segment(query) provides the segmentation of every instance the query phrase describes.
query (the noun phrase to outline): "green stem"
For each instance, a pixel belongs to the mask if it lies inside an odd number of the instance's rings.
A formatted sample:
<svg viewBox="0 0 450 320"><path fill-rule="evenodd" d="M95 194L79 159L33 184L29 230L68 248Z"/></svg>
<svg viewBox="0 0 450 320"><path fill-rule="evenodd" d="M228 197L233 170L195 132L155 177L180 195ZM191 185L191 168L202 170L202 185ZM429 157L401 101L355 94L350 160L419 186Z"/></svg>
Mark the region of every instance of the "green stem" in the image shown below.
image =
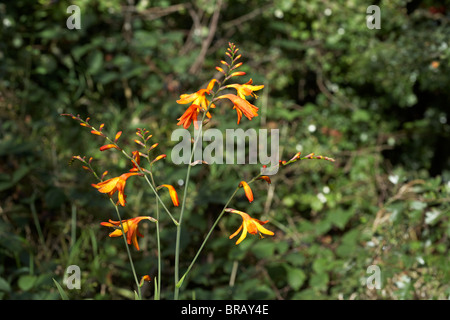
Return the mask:
<svg viewBox="0 0 450 320"><path fill-rule="evenodd" d="M190 157L189 163L187 171L182 203L181 211L177 227L176 241L175 256L175 284L174 299L178 301L179 294L179 290L180 286L177 284L180 282L179 275L179 262L180 250L181 228L182 221L184 213L187 193L188 185L190 178L191 165L194 154L199 138L202 134L202 130L203 122L211 106L215 102L215 98L218 94L220 92L225 89L225 83L231 78L230 73L233 69L232 67L236 60L233 52L231 58L232 62L229 68L224 80L219 84L219 88L214 92L212 94L211 100L203 114L200 124L201 125L199 134L195 140ZM220 216L220 218L223 214L223 211Z"/></svg>
<svg viewBox="0 0 450 320"><path fill-rule="evenodd" d="M146 175L144 177L147 182L155 194L155 196L158 201L162 206L165 210L166 212L172 220L175 225L178 226L179 224L179 223L172 215L165 205L162 200L159 196L155 188L155 186L154 188Z"/></svg>
<svg viewBox="0 0 450 320"><path fill-rule="evenodd" d="M157 243L158 269L157 284L155 292L155 300L160 300L161 286L161 252L160 239L159 218L159 202L157 198L155 196L156 208L156 225ZM156 188L156 184L152 173L150 170L150 175L151 181L154 187Z"/></svg>
<svg viewBox="0 0 450 320"><path fill-rule="evenodd" d="M30 207L36 229L38 233L39 240L43 249L44 249L47 254L50 254L50 251L49 251L45 242L45 240L40 224L36 208L35 203L35 194L33 194L32 198L31 196Z"/></svg>
<svg viewBox="0 0 450 320"><path fill-rule="evenodd" d="M157 290L157 295L155 298L156 300L160 300L161 288L161 251L160 238L159 219L159 204L157 198L156 200L156 220L157 218L156 224L157 244L158 265L158 276L157 283L158 281Z"/></svg>
<svg viewBox="0 0 450 320"><path fill-rule="evenodd" d="M206 115L207 111L205 111L202 118L200 125L200 132L195 141L191 153L187 171L184 191L183 195L181 211L177 227L176 239L175 258L175 271L174 275L175 281L175 286L174 299L178 301L179 292L179 288L177 284L179 281L179 265L180 247L181 231L181 227L185 206L188 186L190 178L191 165L193 158L195 149L198 142L199 138L202 134L202 125ZM207 109L209 109L209 106L213 103L210 103Z"/></svg>
<svg viewBox="0 0 450 320"><path fill-rule="evenodd" d="M183 217L185 208L185 205L191 169L191 165L194 154L199 138L202 134L202 128L203 122L207 113L208 113L211 106L215 101L215 98L218 94L220 92L226 88L224 84L231 78L231 71L235 69L233 66L236 61L234 48L232 53L231 51L231 64L228 68L227 72L223 81L219 83L219 87L216 91L212 93L211 101L209 103L207 107L204 111L202 119L200 123L200 133L195 140L192 150L186 176L181 211L179 219L179 223L177 226L176 242L175 255L175 286L174 299L178 300L180 286L177 284L180 282L179 275L179 263L180 249L181 227ZM207 237L208 238L212 231L211 229ZM223 212L219 215L219 220L223 213ZM202 248L204 244L203 242Z"/></svg>
<svg viewBox="0 0 450 320"><path fill-rule="evenodd" d="M71 248L73 248L76 242L76 230L77 212L76 205L72 204L72 208L71 223Z"/></svg>
<svg viewBox="0 0 450 320"><path fill-rule="evenodd" d="M114 201L110 199L114 206L119 220L123 238L127 252L128 257L130 262L130 264L134 277L137 287L138 292L138 296L140 300L142 299L141 292L141 291L138 278L135 269L130 250L128 245L126 236L124 230L123 224L122 221L118 207L114 202Z"/></svg>

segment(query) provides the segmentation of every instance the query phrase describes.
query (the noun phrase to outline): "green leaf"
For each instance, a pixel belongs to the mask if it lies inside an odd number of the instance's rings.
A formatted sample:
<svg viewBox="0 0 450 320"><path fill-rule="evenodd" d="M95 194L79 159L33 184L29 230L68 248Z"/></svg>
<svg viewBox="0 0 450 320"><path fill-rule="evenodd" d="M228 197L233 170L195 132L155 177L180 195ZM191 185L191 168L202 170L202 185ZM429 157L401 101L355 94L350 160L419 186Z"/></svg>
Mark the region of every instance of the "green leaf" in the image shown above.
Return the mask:
<svg viewBox="0 0 450 320"><path fill-rule="evenodd" d="M317 258L319 259L315 259L312 266L313 270L317 273L322 273L332 268L332 264L331 264L329 259L325 258Z"/></svg>
<svg viewBox="0 0 450 320"><path fill-rule="evenodd" d="M331 223L337 227L342 230L344 229L349 219L353 216L354 212L351 210L343 211L345 210L337 210L333 212L332 212L328 215L328 219Z"/></svg>
<svg viewBox="0 0 450 320"><path fill-rule="evenodd" d="M63 300L69 300L69 299L63 288L61 286L54 278L52 278L57 288L62 299Z"/></svg>
<svg viewBox="0 0 450 320"><path fill-rule="evenodd" d="M293 265L294 266L300 266L304 264L306 259L305 260L305 256L301 253L300 252L296 253L291 253L285 256L286 261Z"/></svg>
<svg viewBox="0 0 450 320"><path fill-rule="evenodd" d="M262 259L272 257L274 253L275 249L275 244L271 241L265 241L265 239L259 239L253 248L252 251L258 259Z"/></svg>
<svg viewBox="0 0 450 320"><path fill-rule="evenodd" d="M184 274L181 279L180 279L176 285L177 288L180 288L182 285L185 278L186 274Z"/></svg>
<svg viewBox="0 0 450 320"><path fill-rule="evenodd" d="M135 298L135 292L128 289L115 287L114 290L116 292L120 295L126 298L131 300Z"/></svg>
<svg viewBox="0 0 450 320"><path fill-rule="evenodd" d="M328 285L329 278L328 274L324 273L319 273L317 274L313 274L311 278L310 283L311 287L312 287L318 290L325 290L327 287L327 283Z"/></svg>
<svg viewBox="0 0 450 320"><path fill-rule="evenodd" d="M24 275L19 278L18 283L19 288L24 291L28 291L33 288L34 285L36 281L37 277L33 275Z"/></svg>
<svg viewBox="0 0 450 320"><path fill-rule="evenodd" d="M11 290L10 284L4 279L5 278L0 277L0 292L10 292Z"/></svg>
<svg viewBox="0 0 450 320"><path fill-rule="evenodd" d="M290 287L294 290L299 290L300 288L303 284L306 279L306 275L305 274L301 269L289 267L286 267L287 275L287 281Z"/></svg>
<svg viewBox="0 0 450 320"><path fill-rule="evenodd" d="M90 53L87 58L88 68L88 72L92 75L97 74L101 69L103 65L103 55L101 51L97 50Z"/></svg>

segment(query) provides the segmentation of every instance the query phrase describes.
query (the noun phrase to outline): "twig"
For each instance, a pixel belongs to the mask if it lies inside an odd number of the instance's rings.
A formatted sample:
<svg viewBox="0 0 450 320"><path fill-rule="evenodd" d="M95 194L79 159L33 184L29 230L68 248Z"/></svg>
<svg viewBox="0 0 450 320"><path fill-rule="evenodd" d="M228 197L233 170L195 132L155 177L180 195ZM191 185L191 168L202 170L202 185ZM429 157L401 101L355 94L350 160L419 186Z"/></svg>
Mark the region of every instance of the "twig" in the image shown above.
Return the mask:
<svg viewBox="0 0 450 320"><path fill-rule="evenodd" d="M201 50L196 60L191 67L189 71L189 73L194 74L198 72L198 71L201 67L203 63L208 49L211 43L217 28L220 12L220 11L222 4L222 0L218 0L214 12L209 28L209 33L207 37L203 42Z"/></svg>

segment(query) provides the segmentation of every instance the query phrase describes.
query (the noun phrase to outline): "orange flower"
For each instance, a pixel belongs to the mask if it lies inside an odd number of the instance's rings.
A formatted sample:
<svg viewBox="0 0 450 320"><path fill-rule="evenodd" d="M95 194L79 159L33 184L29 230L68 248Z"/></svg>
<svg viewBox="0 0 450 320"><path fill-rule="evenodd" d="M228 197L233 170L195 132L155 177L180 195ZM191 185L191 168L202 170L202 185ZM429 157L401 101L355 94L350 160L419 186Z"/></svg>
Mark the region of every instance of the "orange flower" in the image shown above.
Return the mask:
<svg viewBox="0 0 450 320"><path fill-rule="evenodd" d="M268 184L271 184L271 180L270 177L266 176L261 176L257 179L265 180Z"/></svg>
<svg viewBox="0 0 450 320"><path fill-rule="evenodd" d="M251 121L253 117L258 116L257 112L259 108L249 103L248 101L233 94L226 94L216 98L218 99L222 99L226 98L230 100L234 105L233 109L236 109L238 117L237 124L239 124L243 114Z"/></svg>
<svg viewBox="0 0 450 320"><path fill-rule="evenodd" d="M151 281L151 279L149 275L144 275L141 279L139 285L141 288L143 285L145 280L146 281Z"/></svg>
<svg viewBox="0 0 450 320"><path fill-rule="evenodd" d="M199 107L193 103L185 112L181 117L176 120L180 120L177 124L178 125L183 125L184 129L186 129L190 127L192 121L194 121L194 125L197 130L198 128L197 120L199 112Z"/></svg>
<svg viewBox="0 0 450 320"><path fill-rule="evenodd" d="M132 219L122 220L123 231L126 235L127 243L132 244L139 250L139 246L137 240L137 236L142 237L144 236L138 231L138 223L143 220L149 220L155 222L156 220L149 216L140 216ZM101 225L109 227L117 228L108 235L111 237L117 237L122 236L121 223L120 221L113 221L109 218L109 222L101 222Z"/></svg>
<svg viewBox="0 0 450 320"><path fill-rule="evenodd" d="M151 281L151 279L149 275L144 275L141 279L141 281Z"/></svg>
<svg viewBox="0 0 450 320"><path fill-rule="evenodd" d="M111 197L118 190L118 203L125 207L126 200L126 196L124 193L124 189L126 184L126 180L131 176L136 175L142 175L141 173L135 172L131 172L120 175L122 176L112 178L97 184L92 184L93 187L97 188L99 192L103 193L107 193Z"/></svg>
<svg viewBox="0 0 450 320"><path fill-rule="evenodd" d="M176 102L180 104L186 104L191 103L190 107L186 111L179 119L178 117L179 123L178 121L177 125L182 125L186 130L190 125L193 119L197 130L198 128L195 122L200 111L200 110L207 111L208 109L209 102L206 98L207 93L209 95L213 89L214 85L217 81L216 79L212 79L209 83L206 89L202 89L192 94L182 94ZM210 112L207 112L206 117L211 118ZM215 104L211 104L210 108L215 108Z"/></svg>
<svg viewBox="0 0 450 320"><path fill-rule="evenodd" d="M261 221L257 219L250 217L247 213L226 207L225 211L234 213L238 214L243 218L243 222L236 232L229 236L229 239L232 239L234 237L242 230L242 234L236 242L236 246L246 238L247 232L254 235L259 233L260 238L263 238L262 234L273 235L275 234L271 231L266 229L261 226L265 224L269 221Z"/></svg>
<svg viewBox="0 0 450 320"><path fill-rule="evenodd" d="M108 145L104 145L100 147L100 151L104 151L109 149L114 148L118 150L120 150L120 149L117 145L113 144L106 144Z"/></svg>
<svg viewBox="0 0 450 320"><path fill-rule="evenodd" d="M186 104L191 103L196 105L206 111L209 103L205 96L207 94L209 95L214 86L214 85L217 81L216 79L212 79L209 83L206 89L201 89L198 91L192 94L183 94L181 95L179 100L176 101L177 103L182 104ZM211 108L215 108L212 105Z"/></svg>
<svg viewBox="0 0 450 320"><path fill-rule="evenodd" d="M225 86L228 88L232 88L236 89L239 97L243 99L245 99L245 97L250 95L251 96L255 98L259 97L255 94L253 92L264 88L264 85L255 86L251 84L253 83L252 79L251 78L248 82L242 85L240 84L233 84Z"/></svg>
<svg viewBox="0 0 450 320"><path fill-rule="evenodd" d="M161 187L166 187L169 191L170 196L174 205L175 206L179 206L179 201L178 196L173 186L171 185L164 184L164 185L159 186L158 189L163 188Z"/></svg>
<svg viewBox="0 0 450 320"><path fill-rule="evenodd" d="M244 188L244 190L245 194L249 201L250 202L252 202L254 199L252 191L250 187L245 181L241 181L239 186Z"/></svg>

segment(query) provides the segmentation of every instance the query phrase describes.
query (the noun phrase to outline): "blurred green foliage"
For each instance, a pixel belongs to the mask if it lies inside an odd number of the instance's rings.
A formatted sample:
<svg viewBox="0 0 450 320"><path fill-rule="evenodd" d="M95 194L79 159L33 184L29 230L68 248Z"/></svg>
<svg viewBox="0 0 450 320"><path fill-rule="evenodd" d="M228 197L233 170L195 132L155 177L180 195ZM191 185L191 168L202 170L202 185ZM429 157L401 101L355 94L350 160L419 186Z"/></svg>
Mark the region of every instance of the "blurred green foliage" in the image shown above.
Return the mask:
<svg viewBox="0 0 450 320"><path fill-rule="evenodd" d="M306 160L284 169L272 178L272 184L253 184L255 201L250 205L242 193L229 205L259 218L271 220L268 226L276 235L262 240L250 236L237 247L228 237L241 223L239 216L224 216L181 290L181 298L212 299L447 299L449 295L450 180L449 71L450 1L297 1L227 0L212 2L198 0L182 3L167 1L74 1L81 9L81 30L67 30L67 2L19 0L0 4L0 299L60 299L54 279L62 286L66 267L76 263L82 270L81 290L65 290L70 299L134 299L133 282L122 240L109 238L99 223L115 216L107 200L89 185L96 181L77 164L67 165L73 155L94 156L94 168L114 175L129 166L117 153L97 151L102 141L60 113L73 113L92 117L91 123L103 123L110 136L123 129L122 140L131 151L136 127L144 127L153 133L152 141L160 143L157 152L169 154L174 143L169 138L185 108L175 103L181 93L194 92L218 74L215 70L230 40L240 48L244 61L243 69L258 84L266 85L256 102L261 114L250 122L243 118L240 128L280 128L281 157L286 160L299 151L330 156L337 160L334 164L318 160ZM182 269L186 268L218 213L239 182L255 175L260 169L254 166L194 166L182 237ZM175 230L167 217L161 217L163 257L163 299L172 298ZM124 218L154 214L154 199L141 180L127 184L128 203L122 214ZM143 239L139 253L131 247L139 275L156 275L156 241L152 224L142 224ZM173 165L169 158L157 164L157 181L176 185L180 195L186 167ZM217 108L209 125L223 130L236 127L235 111ZM374 3L381 7L381 29L366 28L366 8ZM381 289L369 289L366 284L368 266L379 265L382 279ZM153 283L143 287L145 297L152 298ZM221 10L217 25L212 22L217 10Z"/></svg>

